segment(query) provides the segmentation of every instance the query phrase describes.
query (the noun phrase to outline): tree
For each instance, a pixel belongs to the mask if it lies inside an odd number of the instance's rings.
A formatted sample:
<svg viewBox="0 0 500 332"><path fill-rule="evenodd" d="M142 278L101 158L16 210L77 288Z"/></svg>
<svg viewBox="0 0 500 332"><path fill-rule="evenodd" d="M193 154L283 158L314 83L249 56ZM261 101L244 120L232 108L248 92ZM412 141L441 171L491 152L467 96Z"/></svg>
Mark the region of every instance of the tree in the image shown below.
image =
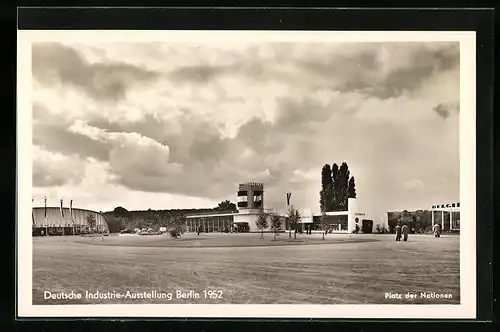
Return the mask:
<svg viewBox="0 0 500 332"><path fill-rule="evenodd" d="M377 224L375 229L377 233L384 234L388 232L388 231L386 227L380 224Z"/></svg>
<svg viewBox="0 0 500 332"><path fill-rule="evenodd" d="M169 233L171 230L176 230L177 233L181 234L184 232L184 228L186 223L186 220L184 215L171 215L166 221L166 227L169 229Z"/></svg>
<svg viewBox="0 0 500 332"><path fill-rule="evenodd" d="M118 233L125 228L123 220L125 218L121 217L117 217L113 216L112 217L108 217L107 220L108 228L110 233Z"/></svg>
<svg viewBox="0 0 500 332"><path fill-rule="evenodd" d="M137 228L142 230L144 227L144 220L141 218L137 218L139 219L135 219L132 224L133 224L133 228Z"/></svg>
<svg viewBox="0 0 500 332"><path fill-rule="evenodd" d="M276 240L276 236L278 235L281 230L282 225L280 216L276 214L272 214L271 217L271 230L273 231L274 235L274 240Z"/></svg>
<svg viewBox="0 0 500 332"><path fill-rule="evenodd" d="M236 204L233 203L228 200L226 200L219 203L217 208L216 209L216 210L221 211L228 211L235 212L237 211L237 207Z"/></svg>
<svg viewBox="0 0 500 332"><path fill-rule="evenodd" d="M172 238L176 238L180 237L180 231L178 229L174 228L173 228L169 230L169 234L170 234Z"/></svg>
<svg viewBox="0 0 500 332"><path fill-rule="evenodd" d="M335 211L345 211L348 207L348 198L356 198L355 180L354 176L350 176L350 172L347 163L343 162L340 167L335 162L330 168L329 164L322 167L321 178L320 205L322 212Z"/></svg>
<svg viewBox="0 0 500 332"><path fill-rule="evenodd" d="M291 231L293 228L294 232L294 237L296 240L296 234L297 228L302 217L301 216L300 212L291 205L289 209L288 214L289 223L290 227L290 232L289 237L291 237Z"/></svg>
<svg viewBox="0 0 500 332"><path fill-rule="evenodd" d="M161 219L159 214L155 211L151 212L148 218L148 222L150 225L158 227L158 226L160 223L160 219Z"/></svg>
<svg viewBox="0 0 500 332"><path fill-rule="evenodd" d="M351 176L350 180L349 178L348 189L348 198L356 198L355 177L354 179L354 176Z"/></svg>
<svg viewBox="0 0 500 332"><path fill-rule="evenodd" d="M335 190L337 207L336 205L337 211L343 211L347 210L348 198L348 186L350 171L349 171L347 163L343 162L340 167L338 172Z"/></svg>
<svg viewBox="0 0 500 332"><path fill-rule="evenodd" d="M388 222L389 231L390 233L394 233L395 228L400 221L401 216L401 212L393 211L394 212L389 212L387 213L388 219L387 218Z"/></svg>
<svg viewBox="0 0 500 332"><path fill-rule="evenodd" d="M428 232L432 230L432 218L431 211L427 210L419 210L410 212L406 210L399 212L395 211L387 213L388 219L387 218L390 233L394 233L394 228L398 222L404 223L407 222L411 223L416 233L423 233Z"/></svg>
<svg viewBox="0 0 500 332"><path fill-rule="evenodd" d="M120 206L118 206L113 210L113 214L118 217L130 217L130 212L124 208Z"/></svg>
<svg viewBox="0 0 500 332"><path fill-rule="evenodd" d="M263 211L260 211L257 217L256 225L259 230L261 230L261 237L259 238L263 239L263 233L264 229L268 227L268 214Z"/></svg>
<svg viewBox="0 0 500 332"><path fill-rule="evenodd" d="M321 174L321 184L322 188L320 192L320 207L322 212L327 211L331 208L333 188L332 171L329 164L325 164L322 169Z"/></svg>
<svg viewBox="0 0 500 332"><path fill-rule="evenodd" d="M85 216L85 220L89 229L90 232L93 232L96 226L96 219L94 214L89 213Z"/></svg>
<svg viewBox="0 0 500 332"><path fill-rule="evenodd" d="M330 195L329 197L330 201L328 205L328 210L325 211L338 211L339 208L338 205L339 200L338 195L339 172L339 168L337 164L335 163L334 163L331 168L332 186L330 190Z"/></svg>
<svg viewBox="0 0 500 332"><path fill-rule="evenodd" d="M323 212L320 218L319 224L318 225L320 229L321 231L322 229L322 238L324 241L325 237L325 232L327 229L329 225L329 221L328 217L325 212Z"/></svg>

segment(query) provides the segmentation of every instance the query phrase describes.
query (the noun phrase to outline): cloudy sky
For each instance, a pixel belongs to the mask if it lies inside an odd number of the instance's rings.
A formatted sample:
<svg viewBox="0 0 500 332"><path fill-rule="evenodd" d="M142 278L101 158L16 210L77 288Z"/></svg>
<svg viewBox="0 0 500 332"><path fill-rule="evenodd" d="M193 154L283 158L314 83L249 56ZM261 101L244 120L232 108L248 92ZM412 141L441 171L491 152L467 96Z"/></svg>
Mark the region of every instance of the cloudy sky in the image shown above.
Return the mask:
<svg viewBox="0 0 500 332"><path fill-rule="evenodd" d="M33 99L33 182L35 199L41 205L46 194L50 205L58 204L59 199L74 199L74 206L105 211L121 205L128 209L212 207L225 198L235 202L238 182L256 181L265 183L265 206L271 208L283 209L287 191L292 191L292 203L298 207L319 210L320 172L324 164L347 162L356 180L358 197L367 213L379 213L394 209L427 208L436 203L457 201L459 196L459 156L458 133L459 91L459 43L244 43L219 44L201 43L34 43L32 49Z"/></svg>

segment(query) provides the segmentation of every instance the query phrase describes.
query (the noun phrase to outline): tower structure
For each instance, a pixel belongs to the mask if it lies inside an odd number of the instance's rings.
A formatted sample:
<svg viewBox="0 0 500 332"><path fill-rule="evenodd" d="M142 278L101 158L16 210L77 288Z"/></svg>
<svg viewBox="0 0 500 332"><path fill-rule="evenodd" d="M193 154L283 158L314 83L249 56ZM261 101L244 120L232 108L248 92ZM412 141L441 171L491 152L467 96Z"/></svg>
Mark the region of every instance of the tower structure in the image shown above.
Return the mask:
<svg viewBox="0 0 500 332"><path fill-rule="evenodd" d="M264 209L264 187L262 183L250 182L247 183L239 184L238 197L238 208L240 212L247 213L258 213Z"/></svg>

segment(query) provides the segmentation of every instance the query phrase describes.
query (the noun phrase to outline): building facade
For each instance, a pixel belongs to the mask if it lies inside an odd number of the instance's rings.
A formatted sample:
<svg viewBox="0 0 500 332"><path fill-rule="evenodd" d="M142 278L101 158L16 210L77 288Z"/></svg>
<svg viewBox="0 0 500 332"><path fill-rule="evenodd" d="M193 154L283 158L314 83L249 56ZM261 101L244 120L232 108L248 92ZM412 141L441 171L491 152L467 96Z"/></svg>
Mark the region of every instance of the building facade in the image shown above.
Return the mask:
<svg viewBox="0 0 500 332"><path fill-rule="evenodd" d="M44 207L33 207L32 212L32 223L33 235L75 235L89 233L106 233L109 231L106 217L101 213L89 210L76 208ZM90 229L90 224L94 224L92 229ZM95 221L90 223L88 221L89 219Z"/></svg>
<svg viewBox="0 0 500 332"><path fill-rule="evenodd" d="M234 224L234 213L219 213L221 214L216 214L196 215L186 216L186 228L187 232L197 232L199 228L200 232L208 233L213 232L230 232Z"/></svg>
<svg viewBox="0 0 500 332"><path fill-rule="evenodd" d="M456 231L460 230L460 203L449 203L447 204L441 204L433 205L431 209L432 222L432 226L437 223L441 225L441 229L444 231Z"/></svg>
<svg viewBox="0 0 500 332"><path fill-rule="evenodd" d="M188 232L197 232L198 230L202 232L253 232L260 231L257 226L257 220L260 213L264 211L264 187L263 183L251 182L239 184L237 193L238 203L237 201L238 212L234 213L226 213L199 215L190 215L186 216L186 228ZM266 230L270 230L270 226Z"/></svg>
<svg viewBox="0 0 500 332"><path fill-rule="evenodd" d="M260 232L257 226L258 214L264 211L272 215L272 211L264 208L264 185L261 183L250 182L239 185L237 193L238 203L238 213L223 213L190 215L186 216L186 230L189 232L223 232L227 231L246 232ZM352 233L358 227L366 232L370 232L374 231L373 221L366 219L366 214L359 209L358 201L353 198L348 198L348 211L325 212L326 216L329 221L327 228L331 233ZM321 219L323 214L314 214L311 209L302 210L298 231L315 230L323 229ZM286 215L280 215L283 231L290 229ZM268 226L264 231L270 231L271 226L270 217L268 217Z"/></svg>

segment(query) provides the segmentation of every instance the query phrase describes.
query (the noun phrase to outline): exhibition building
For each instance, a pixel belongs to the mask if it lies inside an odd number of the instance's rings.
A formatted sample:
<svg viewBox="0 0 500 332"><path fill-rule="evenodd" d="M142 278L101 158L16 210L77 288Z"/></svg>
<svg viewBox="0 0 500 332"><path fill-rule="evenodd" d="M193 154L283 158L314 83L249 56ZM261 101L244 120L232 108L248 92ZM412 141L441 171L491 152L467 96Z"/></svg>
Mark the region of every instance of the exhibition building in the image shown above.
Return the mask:
<svg viewBox="0 0 500 332"><path fill-rule="evenodd" d="M237 193L238 203L238 212L232 213L225 213L195 214L186 216L186 228L188 232L195 232L199 230L203 232L220 232L230 229L240 232L256 232L260 231L257 226L257 220L260 213L265 212L269 214L273 213L273 209L265 209L264 200L264 186L262 183L248 182L239 185ZM374 229L373 220L365 219L365 214L358 209L357 199L353 198L349 198L347 211L326 212L325 214L329 224L326 228L333 233L351 233L356 229L356 225L370 234ZM321 230L320 223L323 214L313 214L310 209L300 211L301 217L299 230ZM284 214L279 216L282 221L282 230L289 230L288 217ZM265 230L270 232L270 225Z"/></svg>
<svg viewBox="0 0 500 332"><path fill-rule="evenodd" d="M32 207L32 231L34 236L47 235L74 235L90 233L108 233L108 225L105 217L102 213L84 209L60 207Z"/></svg>

